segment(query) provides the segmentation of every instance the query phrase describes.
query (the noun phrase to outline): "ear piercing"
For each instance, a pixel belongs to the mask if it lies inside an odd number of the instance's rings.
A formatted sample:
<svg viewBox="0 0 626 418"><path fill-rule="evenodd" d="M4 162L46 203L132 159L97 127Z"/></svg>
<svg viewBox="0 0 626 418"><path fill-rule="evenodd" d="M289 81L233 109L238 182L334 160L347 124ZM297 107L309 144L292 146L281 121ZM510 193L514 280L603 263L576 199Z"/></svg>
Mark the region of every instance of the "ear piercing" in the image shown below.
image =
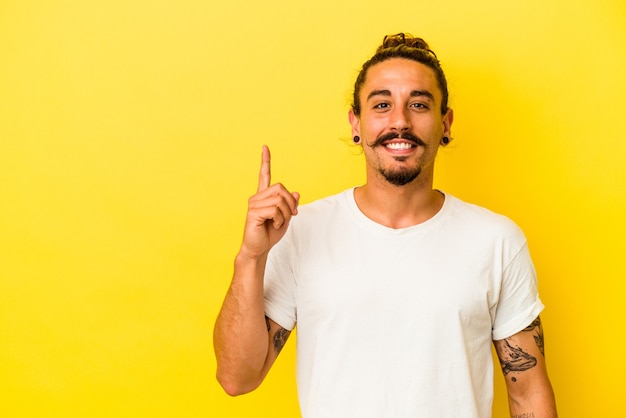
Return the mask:
<svg viewBox="0 0 626 418"><path fill-rule="evenodd" d="M356 144L360 143L361 138L359 136L355 135L353 138L353 142Z"/></svg>

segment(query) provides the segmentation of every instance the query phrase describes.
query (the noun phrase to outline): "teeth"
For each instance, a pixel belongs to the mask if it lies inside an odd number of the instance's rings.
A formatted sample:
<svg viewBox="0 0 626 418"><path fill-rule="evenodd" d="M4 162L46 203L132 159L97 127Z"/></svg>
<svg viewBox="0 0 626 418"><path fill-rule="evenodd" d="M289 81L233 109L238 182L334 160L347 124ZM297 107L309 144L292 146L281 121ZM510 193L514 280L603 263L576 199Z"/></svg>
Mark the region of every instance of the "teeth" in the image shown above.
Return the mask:
<svg viewBox="0 0 626 418"><path fill-rule="evenodd" d="M395 150L404 150L412 148L413 146L412 144L404 142L399 142L395 143L390 143L386 145L386 147Z"/></svg>

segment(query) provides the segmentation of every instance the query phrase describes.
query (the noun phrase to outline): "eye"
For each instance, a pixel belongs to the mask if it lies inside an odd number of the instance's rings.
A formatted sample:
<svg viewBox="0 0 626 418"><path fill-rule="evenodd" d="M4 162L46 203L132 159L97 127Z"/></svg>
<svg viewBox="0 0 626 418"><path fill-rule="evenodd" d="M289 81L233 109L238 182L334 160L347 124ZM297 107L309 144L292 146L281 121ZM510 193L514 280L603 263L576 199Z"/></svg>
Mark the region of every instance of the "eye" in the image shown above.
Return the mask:
<svg viewBox="0 0 626 418"><path fill-rule="evenodd" d="M374 105L373 108L379 110L384 110L390 108L390 104L385 102L381 102Z"/></svg>
<svg viewBox="0 0 626 418"><path fill-rule="evenodd" d="M414 109L421 110L427 110L428 108L429 107L425 104L420 102L414 102L416 103L412 103L408 106Z"/></svg>

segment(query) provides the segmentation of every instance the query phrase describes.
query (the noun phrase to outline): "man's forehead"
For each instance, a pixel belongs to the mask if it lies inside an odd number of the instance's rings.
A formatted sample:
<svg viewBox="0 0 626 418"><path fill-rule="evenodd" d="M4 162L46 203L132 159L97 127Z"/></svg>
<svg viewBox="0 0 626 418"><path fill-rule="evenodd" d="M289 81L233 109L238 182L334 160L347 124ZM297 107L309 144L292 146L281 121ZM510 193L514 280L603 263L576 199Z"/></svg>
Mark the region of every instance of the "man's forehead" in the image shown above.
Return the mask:
<svg viewBox="0 0 626 418"><path fill-rule="evenodd" d="M414 96L419 95L425 95L433 98L441 95L435 75L434 71L429 67L418 62L406 59L391 59L376 64L369 68L362 90L362 97L368 98L379 93L383 95L390 94L399 88L408 91L410 95Z"/></svg>

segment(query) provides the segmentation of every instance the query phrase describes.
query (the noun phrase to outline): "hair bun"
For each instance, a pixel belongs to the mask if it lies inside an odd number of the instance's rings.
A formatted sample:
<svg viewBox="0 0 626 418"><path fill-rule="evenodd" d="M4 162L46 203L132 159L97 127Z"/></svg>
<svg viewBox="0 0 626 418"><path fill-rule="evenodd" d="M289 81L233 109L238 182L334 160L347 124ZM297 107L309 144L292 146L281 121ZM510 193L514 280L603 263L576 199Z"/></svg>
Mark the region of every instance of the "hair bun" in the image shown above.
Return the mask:
<svg viewBox="0 0 626 418"><path fill-rule="evenodd" d="M434 52L430 48L426 41L421 38L415 37L410 34L406 33L397 33L399 34L385 36L382 45L378 47L377 52L381 51L388 48L392 48L404 45L403 46L425 50L434 55Z"/></svg>

